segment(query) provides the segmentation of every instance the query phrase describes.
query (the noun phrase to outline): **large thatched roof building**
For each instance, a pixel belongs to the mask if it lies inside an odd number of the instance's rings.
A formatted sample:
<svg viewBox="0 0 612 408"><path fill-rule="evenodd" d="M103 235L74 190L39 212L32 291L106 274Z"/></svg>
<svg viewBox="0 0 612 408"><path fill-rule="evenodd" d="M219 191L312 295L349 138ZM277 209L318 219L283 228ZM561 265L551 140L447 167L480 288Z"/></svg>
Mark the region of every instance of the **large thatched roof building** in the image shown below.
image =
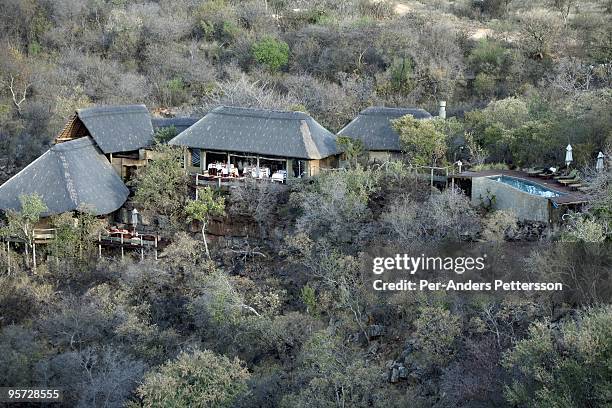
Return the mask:
<svg viewBox="0 0 612 408"><path fill-rule="evenodd" d="M229 163L238 166L257 161L261 166L263 161L274 170L287 170L290 176L305 173L309 175L317 174L321 167L334 167L339 153L335 140L335 136L306 113L221 106L214 109L192 126L170 141L171 145L183 146L187 148L186 165L192 172L205 171L209 163L220 162Z"/></svg>
<svg viewBox="0 0 612 408"><path fill-rule="evenodd" d="M411 115L417 119L431 119L432 117L430 113L422 109L414 108L369 107L364 110L337 134L340 136L344 136L359 140L363 143L364 147L369 153L371 160L384 160L389 158L392 154L401 152L399 136L392 126L391 120L407 115Z"/></svg>
<svg viewBox="0 0 612 408"><path fill-rule="evenodd" d="M92 137L103 152L107 154L134 151L150 146L153 142L153 129L149 112L144 105L119 105L115 106L96 106L77 110L74 115L56 139L57 143L88 135Z"/></svg>
<svg viewBox="0 0 612 408"><path fill-rule="evenodd" d="M36 194L41 196L48 209L46 216L75 210L85 206L97 215L109 214L121 207L127 199L129 193L128 189L114 170L106 157L96 146L92 138L86 136L78 139L57 144L50 149L10 179L0 187L0 209L5 210L9 209L20 210L20 196Z"/></svg>
<svg viewBox="0 0 612 408"><path fill-rule="evenodd" d="M57 144L87 136L91 136L99 148L107 157L119 175L124 179L129 179L137 168L144 166L147 162L147 149L154 144L154 133L150 115L145 105L115 105L111 106L95 106L82 109L78 109L55 140Z"/></svg>

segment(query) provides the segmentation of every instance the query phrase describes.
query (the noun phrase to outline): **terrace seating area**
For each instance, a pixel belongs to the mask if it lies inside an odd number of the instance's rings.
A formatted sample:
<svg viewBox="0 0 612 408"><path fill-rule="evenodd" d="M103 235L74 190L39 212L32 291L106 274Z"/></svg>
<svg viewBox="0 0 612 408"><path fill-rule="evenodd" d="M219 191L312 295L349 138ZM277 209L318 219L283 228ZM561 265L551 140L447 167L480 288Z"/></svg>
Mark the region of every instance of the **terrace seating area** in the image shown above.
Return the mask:
<svg viewBox="0 0 612 408"><path fill-rule="evenodd" d="M548 180L552 180L562 186L574 191L578 191L585 194L589 192L589 184L577 169L573 169L565 168L561 170L552 167L547 169L532 169L525 171L528 176L540 179Z"/></svg>
<svg viewBox="0 0 612 408"><path fill-rule="evenodd" d="M208 184L211 182L222 183L249 179L264 180L283 183L287 182L287 171L280 169L273 172L271 168L264 166L259 167L249 164L238 167L232 163L228 165L224 163L217 162L208 164L207 169L202 174L198 173L195 176L195 185Z"/></svg>

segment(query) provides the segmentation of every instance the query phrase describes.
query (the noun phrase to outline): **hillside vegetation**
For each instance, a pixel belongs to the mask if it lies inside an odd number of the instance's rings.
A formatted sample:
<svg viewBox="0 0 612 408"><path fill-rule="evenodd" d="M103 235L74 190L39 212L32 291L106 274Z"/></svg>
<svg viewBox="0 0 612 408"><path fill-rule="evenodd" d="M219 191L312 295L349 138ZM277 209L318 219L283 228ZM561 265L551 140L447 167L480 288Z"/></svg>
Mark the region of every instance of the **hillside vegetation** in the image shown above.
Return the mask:
<svg viewBox="0 0 612 408"><path fill-rule="evenodd" d="M83 1L5 0L0 18L0 147L4 178L39 155L75 109L91 104L144 103L151 109L170 107L175 114L199 116L218 104L301 110L306 110L331 131L338 131L367 105L420 106L436 113L439 100L447 100L450 115L473 112L466 125L496 161L513 159L500 146L525 138L542 150L563 155L562 147L569 141L578 144L578 160L588 162L610 135L610 95L612 40L610 31L612 6L606 1L531 1L507 0L408 2L353 0L298 0L208 1L182 0L167 2L116 0ZM478 112L492 101L513 98L491 111L500 111L496 118L481 117ZM516 158L519 163L530 163L540 156Z"/></svg>
<svg viewBox="0 0 612 408"><path fill-rule="evenodd" d="M229 189L203 189L194 201L176 149L157 145L159 158L140 170L130 185L136 190L132 198L145 220L164 219L157 227L166 240L157 260L152 255L104 249L100 259L96 242L101 221L84 211L52 217L58 234L47 247L38 246L38 266L31 264L32 228L46 208L38 196L22 196L23 208L0 220L0 236L19 236L23 243L0 249L0 387L62 387L65 407L283 407L290 408L407 407L609 407L612 372L612 169L592 171L599 150L612 154L612 71L611 2L488 0L373 2L363 0L263 1L0 0L0 180L5 179L42 153L75 109L92 104L145 103L151 111L198 116L219 104L307 111L329 130L338 131L368 105L417 106L436 114L439 100L447 100L448 118L422 122L406 116L395 122L405 153L403 160L368 167L360 147L343 138L348 168L281 185L248 180ZM575 164L589 181L588 204L581 213L570 213L560 226L518 221L514 213L474 205L458 189L437 190L412 171L411 164L448 165L459 159L472 166L496 168L562 165L566 144L574 146ZM465 273L465 279L495 279L564 283L563 292L533 292L373 291L372 257L399 253L458 257L488 255L482 276ZM413 279L463 279L424 271Z"/></svg>

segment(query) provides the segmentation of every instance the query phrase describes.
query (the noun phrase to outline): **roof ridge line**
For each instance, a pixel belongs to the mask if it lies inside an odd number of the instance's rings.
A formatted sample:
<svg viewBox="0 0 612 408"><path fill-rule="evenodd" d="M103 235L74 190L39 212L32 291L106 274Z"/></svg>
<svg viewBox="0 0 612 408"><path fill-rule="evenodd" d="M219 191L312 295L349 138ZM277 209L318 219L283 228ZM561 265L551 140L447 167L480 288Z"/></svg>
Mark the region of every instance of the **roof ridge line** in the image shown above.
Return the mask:
<svg viewBox="0 0 612 408"><path fill-rule="evenodd" d="M217 107L207 113L207 114L211 113L229 116L245 116L256 117L260 118L264 116L255 114L256 111L265 112L288 115L296 115L296 117L284 117L266 118L269 119L302 120L309 119L315 120L310 115L304 112L298 111L289 111L269 109L259 108L250 108L231 106L227 106L224 105ZM233 113L222 109L222 108L241 110L246 112L243 114ZM254 112L249 114L248 112Z"/></svg>
<svg viewBox="0 0 612 408"><path fill-rule="evenodd" d="M78 207L78 200L79 202L78 192L75 187L72 177L70 173L69 165L67 161L63 152L56 152L61 162L64 172L64 178L66 182L66 189L71 200L76 207Z"/></svg>

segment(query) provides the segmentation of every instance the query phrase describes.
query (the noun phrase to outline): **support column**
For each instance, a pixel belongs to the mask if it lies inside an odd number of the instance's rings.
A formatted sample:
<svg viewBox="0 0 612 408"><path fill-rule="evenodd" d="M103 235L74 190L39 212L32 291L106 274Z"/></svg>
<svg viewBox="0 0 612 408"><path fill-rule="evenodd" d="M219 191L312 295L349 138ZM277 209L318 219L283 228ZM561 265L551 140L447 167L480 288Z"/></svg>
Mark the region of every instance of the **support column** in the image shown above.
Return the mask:
<svg viewBox="0 0 612 408"><path fill-rule="evenodd" d="M10 275L11 266L10 249L10 241L7 239L6 245L7 249L7 266L8 272Z"/></svg>
<svg viewBox="0 0 612 408"><path fill-rule="evenodd" d="M155 244L154 242L155 247L154 252L156 262L158 259L158 238L159 237L155 236Z"/></svg>

